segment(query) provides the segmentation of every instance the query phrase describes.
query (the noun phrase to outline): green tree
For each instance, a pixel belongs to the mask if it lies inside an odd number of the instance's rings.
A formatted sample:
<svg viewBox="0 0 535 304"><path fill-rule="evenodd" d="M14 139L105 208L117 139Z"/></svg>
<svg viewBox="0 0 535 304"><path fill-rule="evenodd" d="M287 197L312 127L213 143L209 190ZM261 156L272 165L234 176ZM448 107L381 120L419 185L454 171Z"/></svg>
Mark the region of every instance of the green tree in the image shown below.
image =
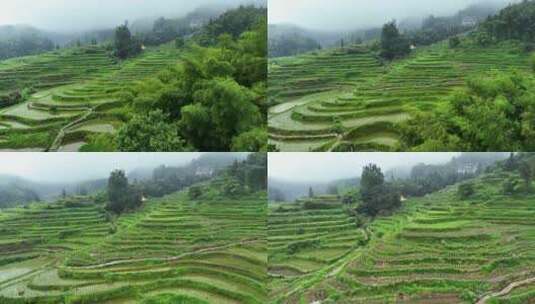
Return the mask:
<svg viewBox="0 0 535 304"><path fill-rule="evenodd" d="M202 194L202 189L200 186L196 185L192 186L191 186L188 191L188 196L189 194L190 199L195 200L199 198Z"/></svg>
<svg viewBox="0 0 535 304"><path fill-rule="evenodd" d="M456 36L449 38L449 47L452 48L457 48L461 43L460 39L458 39L460 38Z"/></svg>
<svg viewBox="0 0 535 304"><path fill-rule="evenodd" d="M179 48L183 48L185 45L185 40L181 37L177 37L175 40L175 47L181 49Z"/></svg>
<svg viewBox="0 0 535 304"><path fill-rule="evenodd" d="M115 141L115 137L111 134L101 133L103 134L95 134L89 135L88 139L88 143L84 145L80 148L80 152L113 152L117 151L117 146Z"/></svg>
<svg viewBox="0 0 535 304"><path fill-rule="evenodd" d="M123 212L126 208L127 203L126 199L128 196L129 187L128 186L128 180L126 176L124 171L120 170L112 171L108 180L108 185L107 189L109 202L107 208L115 213L119 214Z"/></svg>
<svg viewBox="0 0 535 304"><path fill-rule="evenodd" d="M370 164L364 167L361 177L360 188L362 202L357 210L362 213L372 216L375 216L382 212L389 212L401 205L400 194L398 190L390 184L386 184L384 180L384 176L380 168L374 164Z"/></svg>
<svg viewBox="0 0 535 304"><path fill-rule="evenodd" d="M524 187L527 192L530 189L533 176L533 171L531 167L528 162L524 162L520 164L519 165L518 170L521 178L524 180Z"/></svg>
<svg viewBox="0 0 535 304"><path fill-rule="evenodd" d="M234 178L230 178L224 183L223 188L223 192L226 196L230 197L234 197L244 193L243 185L237 180Z"/></svg>
<svg viewBox="0 0 535 304"><path fill-rule="evenodd" d="M195 95L195 105L188 107L182 111L182 119L180 123L180 128L183 136L190 142L194 143L195 147L204 151L223 151L230 150L233 138L241 134L257 127L261 122L261 116L259 110L254 104L254 95L246 88L240 86L233 79L214 79L216 80L204 81ZM199 137L199 135L209 135L209 137L204 139Z"/></svg>
<svg viewBox="0 0 535 304"><path fill-rule="evenodd" d="M474 186L473 183L468 182L466 183L460 184L458 187L458 194L461 199L466 199L472 196L475 192Z"/></svg>
<svg viewBox="0 0 535 304"><path fill-rule="evenodd" d="M362 173L360 182L361 188L361 194L363 198L368 197L368 194L371 190L384 184L384 176L381 170L377 165L373 164L368 164L370 165L365 166Z"/></svg>
<svg viewBox="0 0 535 304"><path fill-rule="evenodd" d="M117 27L115 33L115 48L117 57L122 58L120 59L125 59L129 57L130 48L132 40L132 37L129 29L127 23L124 23L126 24Z"/></svg>
<svg viewBox="0 0 535 304"><path fill-rule="evenodd" d="M181 114L182 118L179 124L180 134L197 149L204 151L217 151L220 146L220 141L214 131L215 127L211 117L209 108L204 106L201 104L191 104L182 108ZM219 151L224 151L222 147Z"/></svg>
<svg viewBox="0 0 535 304"><path fill-rule="evenodd" d="M509 195L515 194L518 190L519 186L517 180L513 178L509 178L504 181L502 186L503 190L503 193Z"/></svg>
<svg viewBox="0 0 535 304"><path fill-rule="evenodd" d="M535 95L531 80L515 73L494 73L490 76L469 78L466 89L456 91L450 96L446 103L436 108L433 112L416 114L413 119L408 120L400 125L401 140L403 144L401 148L405 150L411 149L417 151L522 151L527 150L531 151L534 147L535 108L530 101Z"/></svg>
<svg viewBox="0 0 535 304"><path fill-rule="evenodd" d="M151 112L146 115L137 115L119 130L116 140L118 149L125 152L173 152L186 151L190 150L182 139L178 135L178 129L176 124L166 122L168 118L161 110L156 110Z"/></svg>
<svg viewBox="0 0 535 304"><path fill-rule="evenodd" d="M263 128L257 128L250 131L241 134L233 138L231 149L232 151L241 152L267 152L267 148L268 136L267 131Z"/></svg>
<svg viewBox="0 0 535 304"><path fill-rule="evenodd" d="M168 120L177 121L181 119L181 109L185 106L191 103L191 102L183 92L183 91L174 87L164 88L156 102L152 103L151 109L160 109L164 115L168 115Z"/></svg>
<svg viewBox="0 0 535 304"><path fill-rule="evenodd" d="M115 36L114 40L115 46L115 53L118 58L123 59L137 55L141 52L141 43L139 40L132 36L130 31L128 27L127 21L125 24L117 27L115 31Z"/></svg>
<svg viewBox="0 0 535 304"><path fill-rule="evenodd" d="M404 56L410 53L410 45L408 39L400 34L395 21L391 21L393 22L388 23L383 26L381 40L381 56L386 59L391 60L395 58Z"/></svg>
<svg viewBox="0 0 535 304"><path fill-rule="evenodd" d="M511 152L509 158L503 163L504 170L508 171L512 171L516 170L518 165L516 160L515 155L513 152Z"/></svg>

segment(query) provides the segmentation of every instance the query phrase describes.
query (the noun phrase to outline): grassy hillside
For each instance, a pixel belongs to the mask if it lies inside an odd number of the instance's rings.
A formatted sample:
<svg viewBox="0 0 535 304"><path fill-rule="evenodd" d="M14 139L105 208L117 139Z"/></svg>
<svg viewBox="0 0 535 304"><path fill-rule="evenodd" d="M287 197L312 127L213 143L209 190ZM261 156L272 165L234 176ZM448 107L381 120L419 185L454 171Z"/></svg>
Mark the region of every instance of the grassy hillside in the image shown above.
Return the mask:
<svg viewBox="0 0 535 304"><path fill-rule="evenodd" d="M27 101L0 110L0 148L13 149L64 151L77 151L88 134L115 132L126 118L121 109L118 93L123 87L152 76L166 67L177 63L180 54L176 48L165 45L159 47L146 49L141 56L119 63L111 57L103 47L93 46L63 50L30 57L18 58L0 62L0 99L21 88L34 92Z"/></svg>
<svg viewBox="0 0 535 304"><path fill-rule="evenodd" d="M175 303L180 300L186 303L263 303L267 297L264 286L267 263L265 235L266 194L262 193L230 199L215 195L212 200L191 201L186 192L179 192L160 199L152 199L146 202L142 210L122 217L114 224L108 223L102 209L91 204L69 207L61 204L25 209L9 209L0 213L0 229L2 236L0 243L0 303L135 303L170 300L165 303Z"/></svg>
<svg viewBox="0 0 535 304"><path fill-rule="evenodd" d="M272 248L277 248L278 242L271 233L277 232L277 238L298 239L302 242L320 239L305 246L302 251L284 258L293 263L295 270L270 275L271 299L273 303L472 303L485 299L481 303L531 303L535 297L535 250L534 196L506 196L501 194L503 181L511 176L518 178L516 174L499 171L484 175L474 181L476 194L467 200L459 200L456 185L423 198L406 200L402 209L392 216L376 218L373 222L360 228L349 220L341 208L309 211L303 210L288 211L288 215L277 211L277 206L270 207L269 220L270 224L269 237L270 257L281 253L274 253ZM303 212L316 213L312 231L317 227L332 227L327 231L336 231L349 237L329 236L318 236L308 231L300 237L294 228L285 230L272 227L283 218L295 218L292 222L299 223L299 219L296 215ZM337 250L335 255L325 255L323 250ZM497 293L514 285L511 292ZM314 253L307 256L306 251ZM359 241L362 235L367 237Z"/></svg>
<svg viewBox="0 0 535 304"><path fill-rule="evenodd" d="M332 150L336 151L355 150L391 150L396 148L399 140L396 124L410 118L416 110L430 111L456 88L462 87L469 76L492 70L504 71L517 69L523 71L529 70L529 53L523 52L519 44L505 43L484 47L469 45L454 49L449 48L445 41L431 46L418 48L407 58L395 61L382 67L371 51L351 48L324 51L269 61L269 78L272 102L277 104L270 109L269 118L270 142L283 151Z"/></svg>

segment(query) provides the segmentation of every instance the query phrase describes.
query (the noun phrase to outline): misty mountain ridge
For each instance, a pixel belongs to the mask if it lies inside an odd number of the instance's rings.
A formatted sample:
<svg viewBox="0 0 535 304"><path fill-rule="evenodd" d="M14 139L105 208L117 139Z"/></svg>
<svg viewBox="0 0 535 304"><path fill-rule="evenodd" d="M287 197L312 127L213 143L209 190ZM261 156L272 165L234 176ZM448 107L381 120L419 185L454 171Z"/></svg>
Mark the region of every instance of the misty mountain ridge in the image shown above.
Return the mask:
<svg viewBox="0 0 535 304"><path fill-rule="evenodd" d="M26 23L8 24L0 25L0 60L31 55L35 55L54 50L57 47L70 47L81 44L110 42L114 39L115 31L115 27L125 22L129 22L129 27L132 33L136 35L142 35L150 33L153 29L156 20L160 18L164 18L173 22L177 28L186 26L193 28L199 28L206 24L211 20L216 19L226 11L237 7L240 5L252 5L258 7L263 7L267 6L266 0L249 0L247 1L237 1L226 3L220 3L212 5L201 5L192 10L182 11L178 10L174 11L171 9L163 14L153 14L145 17L129 18L119 21L114 25L103 25L97 24L76 30L69 27L59 30L50 30L31 24Z"/></svg>
<svg viewBox="0 0 535 304"><path fill-rule="evenodd" d="M72 182L70 181L49 183L45 181L36 181L16 175L0 174L0 208L11 207L18 205L24 205L36 201L52 201L58 199L64 191L69 195L80 193L82 190L90 194L104 190L107 186L108 180L108 175L91 179ZM126 171L126 176L132 181L137 181L141 182L153 179L153 171L159 167L178 168L198 174L212 173L225 168L237 161L241 161L246 159L248 153L206 153L188 162L180 164L170 164L155 166L140 167Z"/></svg>
<svg viewBox="0 0 535 304"><path fill-rule="evenodd" d="M287 23L272 23L268 25L270 48L270 57L277 57L295 55L317 49L312 42L305 43L306 39L311 39L324 48L339 46L343 39L346 43L356 43L372 41L380 38L382 23L370 24L366 26L354 27L349 27L344 30L327 30L315 29L300 25L286 22ZM469 5L453 14L443 14L436 16L429 14L407 17L396 20L400 31L406 33L414 33L420 31L425 31L427 27L440 22L441 23L460 26L467 22L480 22L486 19L487 17L495 14L506 5L506 2L498 0L496 1L485 1ZM290 48L289 42L293 40L305 45L292 46L296 50L280 50Z"/></svg>

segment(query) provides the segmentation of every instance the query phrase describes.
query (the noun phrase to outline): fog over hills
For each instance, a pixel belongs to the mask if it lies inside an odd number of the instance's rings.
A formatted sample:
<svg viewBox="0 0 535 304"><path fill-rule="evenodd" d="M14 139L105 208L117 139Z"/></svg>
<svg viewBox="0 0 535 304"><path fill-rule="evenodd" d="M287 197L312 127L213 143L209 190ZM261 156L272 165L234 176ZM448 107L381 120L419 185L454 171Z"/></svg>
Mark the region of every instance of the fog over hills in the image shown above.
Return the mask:
<svg viewBox="0 0 535 304"><path fill-rule="evenodd" d="M38 153L32 153L12 154L0 159L0 208L7 207L19 202L23 203L38 200L52 200L60 196L64 189L69 193L75 193L82 187L89 192L100 190L106 187L110 172L117 169L124 170L129 179L138 181L150 179L155 168L160 166L179 167L190 165L194 167L206 167L217 169L227 166L235 160L243 160L249 153L198 153L85 153L81 154L65 153L48 154Z"/></svg>
<svg viewBox="0 0 535 304"><path fill-rule="evenodd" d="M164 16L170 18L183 16L200 7L215 7L224 9L233 7L243 4L252 4L266 6L266 0L200 0L192 1L158 0L149 1L139 0L114 0L110 1L96 0L3 0L0 6L0 25L27 24L48 31L70 33L113 27L127 20L131 21L143 18Z"/></svg>
<svg viewBox="0 0 535 304"><path fill-rule="evenodd" d="M512 2L519 2L515 0L461 0L435 1L431 4L428 0L379 0L375 1L361 0L343 0L329 1L328 6L324 0L295 0L291 1L281 0L269 0L269 24L294 24L306 28L321 31L343 31L370 28L379 26L393 19L400 20L415 18L424 18L430 15L441 16L453 15L458 11L471 5L483 3L490 6L503 7Z"/></svg>

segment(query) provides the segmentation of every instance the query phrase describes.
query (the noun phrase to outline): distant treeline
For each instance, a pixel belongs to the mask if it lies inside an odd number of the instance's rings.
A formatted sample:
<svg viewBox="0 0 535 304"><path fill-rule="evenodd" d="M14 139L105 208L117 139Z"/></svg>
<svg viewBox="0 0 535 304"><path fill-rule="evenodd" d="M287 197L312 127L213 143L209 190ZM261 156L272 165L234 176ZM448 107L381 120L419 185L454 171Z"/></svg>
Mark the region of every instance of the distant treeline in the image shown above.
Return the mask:
<svg viewBox="0 0 535 304"><path fill-rule="evenodd" d="M385 56L389 59L405 55L411 44L416 46L429 45L446 39L452 36L467 32L476 28L477 24L498 11L498 6L486 3L470 5L452 16L438 17L432 15L425 18L421 21L407 20L401 22L388 23L395 25L404 41L398 43L405 49L399 52L399 56ZM320 46L327 47L374 42L380 39L384 34L380 27L351 31L347 33L317 33L293 26L277 25L270 25L269 56L276 57L291 56L319 49ZM327 35L331 38L325 39L326 43L319 40Z"/></svg>
<svg viewBox="0 0 535 304"><path fill-rule="evenodd" d="M16 57L31 55L53 50L55 46L53 42L49 39L41 32L30 27L20 26L0 26L0 60Z"/></svg>
<svg viewBox="0 0 535 304"><path fill-rule="evenodd" d="M525 0L517 4L512 4L502 10L497 14L493 16L489 16L486 21L482 23L476 36L483 36L487 35L489 37L480 37L480 39L487 38L489 43L507 40L517 40L532 44L531 50L535 49L534 45L535 37L535 1L531 0Z"/></svg>
<svg viewBox="0 0 535 304"><path fill-rule="evenodd" d="M265 190L267 186L267 153L252 153L244 160L234 159L231 164L229 157L217 155L206 155L185 166L177 167L160 166L153 171L152 179L141 181L129 181L124 171L118 170L111 172L106 193L107 209L117 214L138 208L143 202L143 197L161 197L190 187L190 195L192 199L205 198L214 193L216 197L222 194L230 197ZM199 183L210 180L214 183L207 183L206 189L201 189Z"/></svg>
<svg viewBox="0 0 535 304"><path fill-rule="evenodd" d="M268 46L270 51L268 51L269 57L277 57L292 56L314 50L321 49L321 45L315 40L297 33L285 35L275 38L270 38Z"/></svg>
<svg viewBox="0 0 535 304"><path fill-rule="evenodd" d="M0 209L4 208L8 208L26 204L30 202L36 202L40 201L39 195L33 190L19 185L12 184L0 187Z"/></svg>

